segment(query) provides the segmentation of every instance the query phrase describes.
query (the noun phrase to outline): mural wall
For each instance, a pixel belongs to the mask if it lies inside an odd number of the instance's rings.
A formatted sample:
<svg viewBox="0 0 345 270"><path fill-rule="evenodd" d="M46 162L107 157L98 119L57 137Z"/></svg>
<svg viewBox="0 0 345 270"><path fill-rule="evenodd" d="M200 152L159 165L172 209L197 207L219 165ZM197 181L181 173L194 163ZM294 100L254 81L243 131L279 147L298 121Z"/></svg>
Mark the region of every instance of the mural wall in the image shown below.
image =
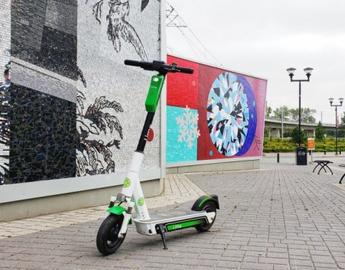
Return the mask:
<svg viewBox="0 0 345 270"><path fill-rule="evenodd" d="M167 165L195 162L203 160L251 157L258 157L262 155L263 148L264 116L267 80L262 79L186 60L172 56L168 56L168 63L176 63L182 66L194 68L194 75L177 74L168 78L167 103Z"/></svg>
<svg viewBox="0 0 345 270"><path fill-rule="evenodd" d="M10 73L10 65L6 64L4 68L3 75L3 79L0 83L0 185L4 184L9 177L9 157L10 135L9 119L10 107L9 103L10 99L10 95L9 90L11 86Z"/></svg>
<svg viewBox="0 0 345 270"><path fill-rule="evenodd" d="M76 169L76 160L75 151L77 142L76 129L76 105L75 101L77 73L77 0L58 1L48 0L27 1L23 0L16 0L11 3L11 64L12 84L9 90L10 97L9 106L10 145L9 164L9 177L5 180L5 184L9 184L74 177Z"/></svg>
<svg viewBox="0 0 345 270"><path fill-rule="evenodd" d="M9 122L8 118L9 106L8 107L9 99L9 89L11 84L10 79L10 58L11 36L11 0L0 0L0 30L1 28L0 35L0 185L4 184L6 179L8 178L9 160Z"/></svg>
<svg viewBox="0 0 345 270"><path fill-rule="evenodd" d="M138 68L128 67L123 64L125 59L152 61L160 58L160 1L154 0L147 1L137 0L89 0L80 2L78 8L78 66L82 74L82 79L78 81L77 108L77 130L80 142L77 148L77 175L81 176L115 172L125 172L129 161L137 145L143 123L146 115L144 105L151 73ZM145 157L144 168L160 170L160 112L158 112L153 125L156 135L155 140L150 144Z"/></svg>
<svg viewBox="0 0 345 270"><path fill-rule="evenodd" d="M161 2L157 0L41 0L32 1L22 0L10 1L4 0L8 5L5 13L2 8L0 12L8 15L0 18L1 26L5 25L2 19L6 22L8 42L1 40L0 64L5 66L1 69L11 71L12 81L4 72L4 79L0 85L1 97L7 92L6 98L1 100L0 117L0 144L7 148L7 157L1 152L0 173L0 185L66 178L97 181L102 178L92 176L125 172L138 140L145 115L144 102L151 73L125 66L122 62L126 59L153 61L161 58L160 20ZM160 150L160 114L158 113L153 126L156 132L156 139L149 147L143 170L154 172L152 178L159 178L161 173Z"/></svg>
<svg viewBox="0 0 345 270"><path fill-rule="evenodd" d="M11 32L11 0L0 0L0 30L1 28L0 35L0 66L2 71L10 59L10 54ZM1 82L3 78L0 78Z"/></svg>

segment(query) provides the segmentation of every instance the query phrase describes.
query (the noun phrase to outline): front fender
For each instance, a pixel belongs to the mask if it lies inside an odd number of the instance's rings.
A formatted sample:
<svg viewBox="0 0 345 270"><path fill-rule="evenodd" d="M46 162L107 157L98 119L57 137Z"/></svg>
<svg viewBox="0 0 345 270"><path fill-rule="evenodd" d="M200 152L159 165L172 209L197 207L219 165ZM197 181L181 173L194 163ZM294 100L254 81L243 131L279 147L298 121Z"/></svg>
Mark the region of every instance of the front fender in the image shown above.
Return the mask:
<svg viewBox="0 0 345 270"><path fill-rule="evenodd" d="M118 205L114 205L114 206L108 208L107 211L108 212L112 214L119 215L121 215L127 210L123 207Z"/></svg>

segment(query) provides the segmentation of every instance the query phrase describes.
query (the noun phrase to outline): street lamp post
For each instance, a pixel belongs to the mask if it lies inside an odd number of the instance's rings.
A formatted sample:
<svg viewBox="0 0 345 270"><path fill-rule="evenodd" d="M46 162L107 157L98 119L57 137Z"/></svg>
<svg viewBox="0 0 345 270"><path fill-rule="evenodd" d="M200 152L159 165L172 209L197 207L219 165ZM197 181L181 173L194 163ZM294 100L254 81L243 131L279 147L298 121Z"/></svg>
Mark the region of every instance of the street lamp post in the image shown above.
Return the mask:
<svg viewBox="0 0 345 270"><path fill-rule="evenodd" d="M307 67L309 68L305 68L304 71L306 74L307 79L294 79L294 74L296 70L295 68L288 68L287 71L289 73L290 81L293 82L298 82L299 84L299 114L298 133L299 131L298 140L298 148L302 147L301 146L302 141L301 134L301 86L302 82L308 82L310 81L310 77L313 70L313 68ZM302 165L298 163L298 161L297 160L297 165ZM306 165L305 163L304 165ZM297 154L298 156L298 153Z"/></svg>
<svg viewBox="0 0 345 270"><path fill-rule="evenodd" d="M329 98L330 104L331 107L335 107L335 116L336 122L335 120L336 126L336 155L338 155L338 114L337 116L338 111L338 107L341 107L343 104L343 100L344 100L343 98L339 98L339 103L337 104L332 103L334 102L334 98Z"/></svg>

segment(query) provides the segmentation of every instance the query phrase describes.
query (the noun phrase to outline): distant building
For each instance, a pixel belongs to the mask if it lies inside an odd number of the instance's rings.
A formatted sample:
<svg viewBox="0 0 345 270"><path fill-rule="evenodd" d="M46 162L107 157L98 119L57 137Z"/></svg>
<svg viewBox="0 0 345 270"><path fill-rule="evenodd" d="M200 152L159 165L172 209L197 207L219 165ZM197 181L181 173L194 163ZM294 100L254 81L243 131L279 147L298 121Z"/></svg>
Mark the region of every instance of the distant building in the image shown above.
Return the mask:
<svg viewBox="0 0 345 270"><path fill-rule="evenodd" d="M275 119L267 119L266 117L265 122L265 136L271 138L282 138L281 134L283 129L283 137L287 137L284 134L288 134L291 133L294 128L298 127L298 121L285 120L282 122L281 120ZM307 137L315 137L315 131L318 124L319 123L301 123L301 129L306 133ZM323 123L322 125L325 131L328 132L335 132L335 124L333 124Z"/></svg>

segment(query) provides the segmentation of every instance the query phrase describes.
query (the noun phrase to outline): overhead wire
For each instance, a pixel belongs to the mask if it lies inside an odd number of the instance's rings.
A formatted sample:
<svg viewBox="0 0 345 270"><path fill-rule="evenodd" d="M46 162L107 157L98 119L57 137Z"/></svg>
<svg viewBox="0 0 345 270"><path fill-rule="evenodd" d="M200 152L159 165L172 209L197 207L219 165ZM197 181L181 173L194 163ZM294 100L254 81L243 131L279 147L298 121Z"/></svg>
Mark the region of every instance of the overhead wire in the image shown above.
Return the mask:
<svg viewBox="0 0 345 270"><path fill-rule="evenodd" d="M166 20L167 18L166 26L169 27L173 27L177 29L178 29L181 34L186 40L188 44L193 50L195 53L195 49L198 49L200 54L207 59L212 59L212 62L216 62L215 63L220 66L223 66L219 60L203 43L193 30L189 27L185 21L177 11L175 7L174 7L169 3L167 1L167 8L168 6ZM184 33L183 29L187 29L193 38L193 39L189 38L185 32ZM198 46L194 46L196 42ZM194 38L195 42L192 42ZM193 43L193 45L190 44Z"/></svg>

